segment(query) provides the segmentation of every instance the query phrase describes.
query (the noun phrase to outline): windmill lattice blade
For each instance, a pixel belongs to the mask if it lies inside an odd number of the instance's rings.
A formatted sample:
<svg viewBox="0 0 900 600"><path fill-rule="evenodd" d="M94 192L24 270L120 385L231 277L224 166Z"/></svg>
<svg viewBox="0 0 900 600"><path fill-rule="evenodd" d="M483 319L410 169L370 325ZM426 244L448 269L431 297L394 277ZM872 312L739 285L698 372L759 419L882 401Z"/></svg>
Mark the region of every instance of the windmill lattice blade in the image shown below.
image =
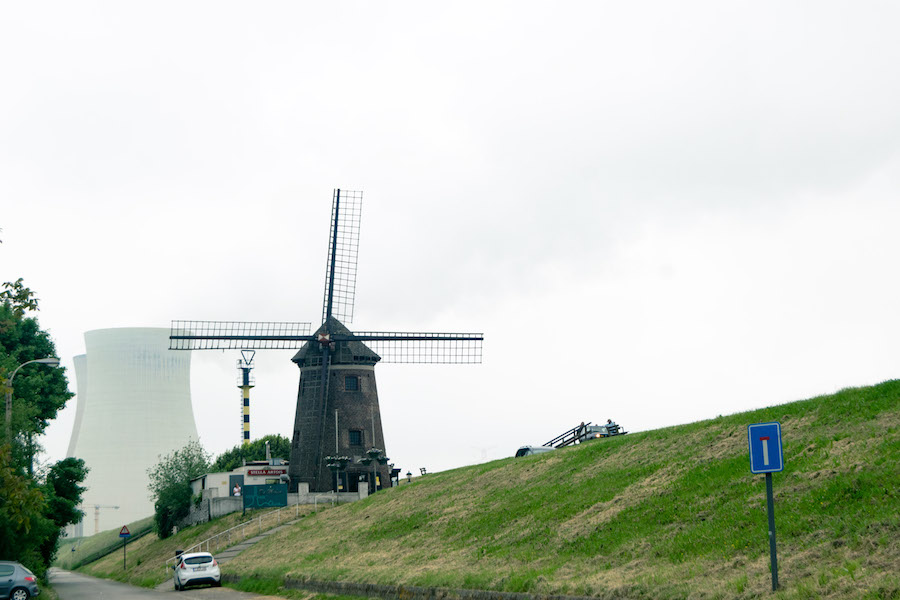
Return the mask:
<svg viewBox="0 0 900 600"><path fill-rule="evenodd" d="M311 324L302 322L245 322L223 321L172 321L170 333L170 350L242 349L292 349L301 347L310 337Z"/></svg>
<svg viewBox="0 0 900 600"><path fill-rule="evenodd" d="M391 332L354 332L352 338L363 343L382 357L381 362L390 363L467 364L478 364L482 362L482 349L483 333L413 333Z"/></svg>
<svg viewBox="0 0 900 600"><path fill-rule="evenodd" d="M334 194L326 271L325 294L323 304L323 323L328 315L329 292L333 272L333 291L331 309L332 316L345 323L352 322L354 309L362 199L362 191L335 190ZM334 253L334 265L331 264Z"/></svg>

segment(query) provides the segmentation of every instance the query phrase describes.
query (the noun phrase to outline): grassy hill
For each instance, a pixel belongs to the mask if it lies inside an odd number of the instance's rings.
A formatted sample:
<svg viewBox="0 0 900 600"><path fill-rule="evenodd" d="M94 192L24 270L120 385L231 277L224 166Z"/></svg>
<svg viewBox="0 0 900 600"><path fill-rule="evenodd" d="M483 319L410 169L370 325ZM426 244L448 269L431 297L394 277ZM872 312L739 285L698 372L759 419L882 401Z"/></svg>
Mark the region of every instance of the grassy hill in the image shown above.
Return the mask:
<svg viewBox="0 0 900 600"><path fill-rule="evenodd" d="M769 595L770 583L764 476L749 473L746 424L769 421L781 421L786 469L774 477L781 591L780 598L900 598L900 381L893 382L688 425L601 440L533 457L503 460L426 476L414 483L377 494L365 501L320 513L252 548L228 565L226 571L274 584L285 576L323 580L471 588L623 598L746 598Z"/></svg>
<svg viewBox="0 0 900 600"><path fill-rule="evenodd" d="M72 539L64 539L60 544L54 566L65 569L76 569L80 566L94 561L117 550L121 552L122 540L119 536L120 527L114 529L103 531L91 536ZM135 539L142 537L153 529L153 516L127 524L129 530L133 535Z"/></svg>
<svg viewBox="0 0 900 600"><path fill-rule="evenodd" d="M606 439L527 458L511 458L430 475L359 502L322 511L265 540L226 565L222 571L244 576L258 590L275 590L285 576L304 579L585 595L603 598L747 598L771 597L764 476L749 473L746 425L756 422L781 421L786 470L774 476L781 598L900 598L900 380L879 385L688 425ZM174 539L158 541L151 535L129 546L129 573L121 573L121 556L112 555L83 569L91 573L150 586L163 579L162 563L174 550L229 524L225 521L185 529Z"/></svg>
<svg viewBox="0 0 900 600"><path fill-rule="evenodd" d="M284 520L292 519L296 515L302 516L314 511L312 506L292 507L288 512L278 513L271 509L233 513L212 521L183 529L166 539L160 539L154 532L134 541L129 541L127 549L127 572L123 568L123 557L122 542L118 537L118 531L111 532L115 535L114 551L87 565L76 564L77 570L87 574L147 587L153 587L171 577L171 573L165 570L165 561L175 555L176 550L185 550L211 537L245 523L250 523L247 527L234 530L232 534L211 546L210 550L224 549L258 533L276 526ZM55 566L69 568L62 559L65 553L62 549ZM108 531L86 539L98 538L95 544L102 544Z"/></svg>

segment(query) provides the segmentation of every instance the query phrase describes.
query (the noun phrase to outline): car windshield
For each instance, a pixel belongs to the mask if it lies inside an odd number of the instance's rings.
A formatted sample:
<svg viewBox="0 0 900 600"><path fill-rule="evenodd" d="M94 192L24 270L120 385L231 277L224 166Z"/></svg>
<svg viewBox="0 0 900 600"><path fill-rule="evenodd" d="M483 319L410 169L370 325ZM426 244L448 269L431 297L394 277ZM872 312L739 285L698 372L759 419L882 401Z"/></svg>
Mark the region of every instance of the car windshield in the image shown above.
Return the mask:
<svg viewBox="0 0 900 600"><path fill-rule="evenodd" d="M213 557L210 555L205 555L201 556L196 556L187 558L183 561L187 564L192 565L210 563L213 561Z"/></svg>

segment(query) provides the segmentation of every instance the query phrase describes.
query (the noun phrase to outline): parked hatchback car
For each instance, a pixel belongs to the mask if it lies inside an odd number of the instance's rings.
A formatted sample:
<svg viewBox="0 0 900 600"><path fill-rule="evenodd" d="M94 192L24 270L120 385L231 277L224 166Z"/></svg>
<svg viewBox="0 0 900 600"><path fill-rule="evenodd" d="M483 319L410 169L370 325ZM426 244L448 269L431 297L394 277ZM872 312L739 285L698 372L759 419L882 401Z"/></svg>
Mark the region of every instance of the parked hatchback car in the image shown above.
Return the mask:
<svg viewBox="0 0 900 600"><path fill-rule="evenodd" d="M527 445L519 448L516 453L514 457L530 456L536 454L547 452L551 451L556 449L554 447L540 446L535 446Z"/></svg>
<svg viewBox="0 0 900 600"><path fill-rule="evenodd" d="M37 582L36 576L28 569L18 562L8 561L0 561L0 599L23 600L39 595L40 591Z"/></svg>
<svg viewBox="0 0 900 600"><path fill-rule="evenodd" d="M217 587L221 586L221 573L217 562L211 553L206 552L180 554L174 568L174 587L177 592L183 590L190 585L210 584Z"/></svg>

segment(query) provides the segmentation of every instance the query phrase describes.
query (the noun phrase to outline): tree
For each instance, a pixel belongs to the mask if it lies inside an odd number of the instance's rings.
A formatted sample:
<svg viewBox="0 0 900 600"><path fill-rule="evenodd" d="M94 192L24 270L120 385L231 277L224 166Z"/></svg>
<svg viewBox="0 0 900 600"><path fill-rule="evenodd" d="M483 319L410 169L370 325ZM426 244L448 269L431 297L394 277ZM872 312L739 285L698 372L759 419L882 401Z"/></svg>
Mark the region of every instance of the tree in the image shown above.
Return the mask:
<svg viewBox="0 0 900 600"><path fill-rule="evenodd" d="M69 524L77 523L81 519L84 513L77 508L81 503L82 495L86 488L80 485L86 478L88 471L83 460L71 457L56 463L49 469L44 486L48 499L49 513L53 519L61 528Z"/></svg>
<svg viewBox="0 0 900 600"><path fill-rule="evenodd" d="M45 500L44 515L48 523L43 535L40 550L44 564L48 566L52 563L56 555L62 530L67 525L77 523L85 514L77 508L81 501L85 488L79 484L84 482L88 471L83 460L70 457L56 463L50 467L42 489Z"/></svg>
<svg viewBox="0 0 900 600"><path fill-rule="evenodd" d="M16 282L7 282L3 284L4 291L0 293L0 301L9 303L13 307L16 318L22 318L27 311L39 311L38 300L35 296L35 293L23 285L23 278L19 278Z"/></svg>
<svg viewBox="0 0 900 600"><path fill-rule="evenodd" d="M37 300L31 290L25 287L20 279L13 283L4 284L5 291L0 294L0 378L3 382L3 395L7 392L6 381L10 374L20 365L31 360L56 356L55 346L49 334L41 329L36 318L26 316L27 312L38 310ZM58 412L73 395L69 390L64 368L53 368L29 366L17 373L14 384L12 429L13 439L6 442L14 443L20 434L25 434L24 439L28 440L44 431L50 421L55 418ZM32 452L14 448L13 459L19 462L30 456Z"/></svg>
<svg viewBox="0 0 900 600"><path fill-rule="evenodd" d="M170 537L173 528L178 522L189 514L191 496L190 481L209 472L209 461L210 457L198 442L192 440L182 448L160 458L159 462L147 471L150 481L148 488L154 501L156 529L160 538Z"/></svg>
<svg viewBox="0 0 900 600"><path fill-rule="evenodd" d="M81 519L83 513L77 509L84 488L78 485L84 481L87 471L82 460L68 458L51 466L44 484L40 486L34 480L15 468L11 461L10 445L0 446L0 556L22 562L42 578L55 556L62 528Z"/></svg>
<svg viewBox="0 0 900 600"><path fill-rule="evenodd" d="M0 555L5 559L18 560L36 572L41 571L40 547L41 543L40 534L45 527L43 511L44 499L40 489L36 487L31 479L25 476L21 469L16 469L13 464L10 444L0 445Z"/></svg>
<svg viewBox="0 0 900 600"><path fill-rule="evenodd" d="M262 437L246 445L240 445L226 451L217 457L210 469L213 472L220 472L229 471L241 466L246 461L264 460L266 456L265 443L269 442L271 456L287 459L290 457L291 443L289 439L283 436L275 434Z"/></svg>
<svg viewBox="0 0 900 600"><path fill-rule="evenodd" d="M32 477L33 436L42 432L71 396L63 368L28 368L17 373L14 383L12 435L0 445L0 557L21 562L43 578L57 550L61 528L79 520L82 514L77 508L84 490L80 485L84 480L87 472L83 461L70 457L51 466L43 483ZM36 359L56 356L56 349L48 333L41 330L36 319L25 315L38 309L38 301L20 277L15 283L5 283L0 294L0 379L3 383L1 394L6 395L8 377L20 364Z"/></svg>

